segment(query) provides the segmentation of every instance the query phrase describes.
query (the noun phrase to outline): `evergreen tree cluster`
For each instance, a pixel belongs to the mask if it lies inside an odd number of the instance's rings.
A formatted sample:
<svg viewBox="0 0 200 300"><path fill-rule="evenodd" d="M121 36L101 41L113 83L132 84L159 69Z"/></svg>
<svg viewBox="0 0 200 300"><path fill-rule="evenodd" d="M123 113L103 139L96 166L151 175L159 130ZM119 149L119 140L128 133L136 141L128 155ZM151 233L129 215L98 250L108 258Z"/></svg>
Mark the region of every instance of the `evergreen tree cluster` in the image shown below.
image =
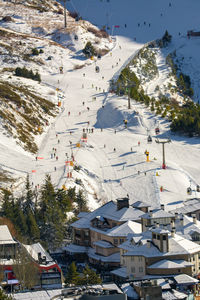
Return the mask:
<svg viewBox="0 0 200 300"><path fill-rule="evenodd" d="M34 56L38 56L40 54L44 53L43 49L38 50L37 48L33 48L32 51L32 55Z"/></svg>
<svg viewBox="0 0 200 300"><path fill-rule="evenodd" d="M172 37L168 32L166 29L164 36L163 34L163 37L159 40L158 41L158 45L160 48L167 47L168 45L171 41Z"/></svg>
<svg viewBox="0 0 200 300"><path fill-rule="evenodd" d="M72 204L73 202L77 203L74 212L79 213L80 211L87 210L87 204L83 191L75 192L75 188L71 188L66 191L62 189L55 190L55 189L51 181L51 177L47 175L44 183L39 191L32 191L28 176L27 179L26 186L24 195L16 199L9 191L4 191L4 197L1 212L1 216L10 220L14 225L16 229L20 234L23 241L30 242L42 242L44 246L49 249L53 249L61 245L62 242L66 233L66 229L65 225L66 219L66 213L73 210Z"/></svg>
<svg viewBox="0 0 200 300"><path fill-rule="evenodd" d="M21 67L17 67L15 70L15 75L20 77L29 78L39 82L41 82L41 78L39 73L36 70L36 73L33 72L31 68L31 70L26 69L26 67L20 68Z"/></svg>
<svg viewBox="0 0 200 300"><path fill-rule="evenodd" d="M191 83L190 76L186 75L179 71L180 68L178 66L175 62L176 52L175 50L173 53L168 54L168 55L166 58L166 65L167 63L170 67L172 71L173 76L175 77L177 86L181 94L185 95L186 96L192 97L194 93L193 89L191 87Z"/></svg>
<svg viewBox="0 0 200 300"><path fill-rule="evenodd" d="M95 49L90 41L88 41L85 46L83 50L82 50L84 54L87 58L90 58L92 56L96 56L97 54L96 50Z"/></svg>
<svg viewBox="0 0 200 300"><path fill-rule="evenodd" d="M110 87L111 91L115 91L119 95L123 95L125 94L130 96L130 98L143 103L153 112L165 118L167 117L171 124L170 126L172 131L187 134L190 136L196 135L200 136L200 105L194 103L189 99L186 104L182 106L173 98L169 98L164 95L160 94L158 100L154 100L156 99L145 94L141 86L139 80L134 72L127 65L122 71L117 81L118 82L111 81ZM173 75L175 75L178 89L183 95L191 97L193 95L193 91L191 87L190 77L182 73L176 75L179 67L175 64L173 59L176 54L177 53L173 53L167 57L166 61L172 68ZM159 90L159 86L157 89Z"/></svg>
<svg viewBox="0 0 200 300"><path fill-rule="evenodd" d="M83 269L83 274L80 274L77 270L77 268L74 262L73 261L69 267L65 280L66 285L72 284L75 285L99 284L103 283L102 282L100 277L94 270L90 269L88 265L87 264L84 270Z"/></svg>
<svg viewBox="0 0 200 300"><path fill-rule="evenodd" d="M200 105L198 104L193 103L192 101L188 101L186 105L179 109L179 111L175 118L172 121L171 126L170 126L172 131L176 132L180 132L185 134L189 134L189 136L197 135L200 136Z"/></svg>
<svg viewBox="0 0 200 300"><path fill-rule="evenodd" d="M177 78L177 85L183 95L187 96L192 97L194 93L192 87L191 89L191 85L190 76L186 75L181 72Z"/></svg>
<svg viewBox="0 0 200 300"><path fill-rule="evenodd" d="M151 99L148 95L145 95L144 91L141 87L140 89L140 82L136 75L133 71L131 71L129 67L127 67L123 69L117 81L116 86L116 93L119 95L124 95L122 94L130 95L130 98L134 99L136 101L140 102L144 102L146 106L149 106Z"/></svg>

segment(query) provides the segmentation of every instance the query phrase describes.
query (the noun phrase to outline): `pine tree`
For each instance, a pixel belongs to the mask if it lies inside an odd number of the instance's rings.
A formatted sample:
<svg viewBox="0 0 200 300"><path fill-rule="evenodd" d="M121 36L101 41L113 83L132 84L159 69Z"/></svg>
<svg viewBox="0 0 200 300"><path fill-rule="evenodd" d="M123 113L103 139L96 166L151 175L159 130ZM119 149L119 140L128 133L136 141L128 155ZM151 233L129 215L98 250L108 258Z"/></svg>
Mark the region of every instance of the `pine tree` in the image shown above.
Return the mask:
<svg viewBox="0 0 200 300"><path fill-rule="evenodd" d="M101 284L102 282L101 278L100 277L94 270L90 269L88 265L87 264L83 272L84 276L83 275L83 280L82 284Z"/></svg>
<svg viewBox="0 0 200 300"><path fill-rule="evenodd" d="M59 204L56 198L56 193L53 186L51 182L51 178L48 174L45 179L45 183L41 189L40 208L37 218L38 218L38 223L40 226L41 240L45 241L49 249L54 249L60 245L64 237L64 232L65 228L63 224L65 216L65 212Z"/></svg>
<svg viewBox="0 0 200 300"><path fill-rule="evenodd" d="M23 204L23 211L25 215L28 215L29 210L30 211L34 212L35 211L34 204L34 195L32 191L30 185L29 176L28 174L26 181L26 195L25 200Z"/></svg>
<svg viewBox="0 0 200 300"><path fill-rule="evenodd" d="M12 192L10 192L6 190L4 190L3 201L1 212L2 216L7 218L11 220L13 219L13 197L11 193Z"/></svg>
<svg viewBox="0 0 200 300"><path fill-rule="evenodd" d="M70 198L65 190L61 189L59 189L56 193L56 198L57 202L59 205L59 207L64 211L62 212L67 212L71 210L72 208L71 202Z"/></svg>
<svg viewBox="0 0 200 300"><path fill-rule="evenodd" d="M90 57L97 54L95 50L90 41L89 40L86 44L84 49L83 50L83 54L84 52L85 56L89 58Z"/></svg>
<svg viewBox="0 0 200 300"><path fill-rule="evenodd" d="M32 241L37 242L40 238L40 231L38 225L37 225L35 217L31 211L29 210L27 217L28 234L28 235Z"/></svg>
<svg viewBox="0 0 200 300"><path fill-rule="evenodd" d="M78 283L79 277L79 272L78 274L77 270L74 260L70 265L65 279L65 283L68 284L72 284L76 285Z"/></svg>
<svg viewBox="0 0 200 300"><path fill-rule="evenodd" d="M28 232L28 228L26 222L26 218L23 212L22 206L23 198L21 198L17 200L13 207L14 213L14 215L13 220L12 220L23 236L27 236L26 235Z"/></svg>
<svg viewBox="0 0 200 300"><path fill-rule="evenodd" d="M82 190L79 190L76 196L76 201L78 205L78 210L79 212L84 211L88 211L87 202L87 201L84 195Z"/></svg>
<svg viewBox="0 0 200 300"><path fill-rule="evenodd" d="M49 207L49 205L51 209L51 205L52 203L52 208L55 201L55 193L53 185L51 181L51 179L50 175L46 175L45 180L45 182L40 192L41 192L40 203L40 213L39 218L41 223L44 224L48 222L51 217L48 213Z"/></svg>
<svg viewBox="0 0 200 300"><path fill-rule="evenodd" d="M70 187L67 191L67 194L72 202L75 200L76 196L76 194L75 187L71 188Z"/></svg>

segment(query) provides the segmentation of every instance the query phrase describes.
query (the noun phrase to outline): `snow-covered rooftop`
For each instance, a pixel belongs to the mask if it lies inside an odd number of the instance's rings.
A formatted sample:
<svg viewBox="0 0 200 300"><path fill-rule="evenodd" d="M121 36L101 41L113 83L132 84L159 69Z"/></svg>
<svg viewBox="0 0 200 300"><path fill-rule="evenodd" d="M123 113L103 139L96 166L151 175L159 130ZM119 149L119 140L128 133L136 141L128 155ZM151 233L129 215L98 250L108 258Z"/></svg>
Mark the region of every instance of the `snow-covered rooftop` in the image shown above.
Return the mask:
<svg viewBox="0 0 200 300"><path fill-rule="evenodd" d="M116 226L110 229L101 229L94 227L91 226L90 229L93 231L97 232L102 233L108 236L125 237L130 233L141 233L141 224L132 221L128 221L118 226Z"/></svg>
<svg viewBox="0 0 200 300"><path fill-rule="evenodd" d="M93 244L100 247L105 248L113 248L114 246L110 243L106 241L100 240L93 243Z"/></svg>
<svg viewBox="0 0 200 300"><path fill-rule="evenodd" d="M72 253L86 253L87 249L85 246L81 246L73 244L70 244L64 248L67 252Z"/></svg>
<svg viewBox="0 0 200 300"><path fill-rule="evenodd" d="M199 282L200 281L186 274L178 274L180 275L175 275L174 278L178 285L179 284L194 284Z"/></svg>
<svg viewBox="0 0 200 300"><path fill-rule="evenodd" d="M0 225L0 244L14 244L16 243L13 239L7 225Z"/></svg>
<svg viewBox="0 0 200 300"><path fill-rule="evenodd" d="M168 239L169 247L169 251L167 252L162 252L156 247L151 243L147 243L147 239L143 239L142 241L144 242L134 245L129 242L131 241L128 241L118 247L128 250L129 251L123 255L127 256L136 255L138 256L141 255L145 257L161 257L173 255L190 254L198 253L200 250L200 245L197 244L179 235L175 234L173 238L172 235L169 235L169 241Z"/></svg>
<svg viewBox="0 0 200 300"><path fill-rule="evenodd" d="M162 209L155 209L153 210L151 211L153 212L149 212L145 214L143 214L142 218L146 219L157 218L165 218L174 217L174 215L173 214L166 211Z"/></svg>
<svg viewBox="0 0 200 300"><path fill-rule="evenodd" d="M131 206L135 208L142 208L149 207L151 206L147 203L141 201L137 201L131 204Z"/></svg>
<svg viewBox="0 0 200 300"><path fill-rule="evenodd" d="M32 256L35 261L38 261L38 254L40 255L41 253L41 258L46 257L46 262L48 263L46 264L54 262L53 261L53 260L49 254L42 246L39 242L31 245L27 245L23 244L23 245L31 256Z"/></svg>
<svg viewBox="0 0 200 300"><path fill-rule="evenodd" d="M88 253L88 255L89 257L98 261L107 262L107 263L118 262L119 264L120 260L120 253L118 252L108 256L104 256L96 254L94 249L93 248L89 248Z"/></svg>
<svg viewBox="0 0 200 300"><path fill-rule="evenodd" d="M183 260L171 260L163 259L165 260L161 260L153 264L148 266L147 268L150 269L164 269L162 268L166 269L183 268L189 267L187 266L191 266L194 264Z"/></svg>
<svg viewBox="0 0 200 300"><path fill-rule="evenodd" d="M122 267L117 269L116 269L112 271L111 270L111 274L117 275L117 276L125 278L127 277L127 268L126 267Z"/></svg>
<svg viewBox="0 0 200 300"><path fill-rule="evenodd" d="M117 210L117 205L112 200L104 205L98 208L94 211L85 215L71 225L72 227L79 228L90 228L90 223L93 219L98 217L98 219L103 218L104 218L100 220L104 220L105 218L109 219L116 221L123 222L136 220L140 220L140 218L144 213L138 209L137 209L130 207L125 207L119 210Z"/></svg>

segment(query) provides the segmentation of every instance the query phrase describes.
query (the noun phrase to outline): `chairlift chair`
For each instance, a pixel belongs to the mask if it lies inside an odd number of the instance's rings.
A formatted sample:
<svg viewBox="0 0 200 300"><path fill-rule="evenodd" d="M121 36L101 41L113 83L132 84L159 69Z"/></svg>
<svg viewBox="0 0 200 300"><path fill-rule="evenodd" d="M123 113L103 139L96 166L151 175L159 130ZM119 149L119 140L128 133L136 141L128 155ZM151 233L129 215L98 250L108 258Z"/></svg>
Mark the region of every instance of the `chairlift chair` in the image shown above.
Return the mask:
<svg viewBox="0 0 200 300"><path fill-rule="evenodd" d="M200 186L198 185L197 184L196 191L199 192L200 192Z"/></svg>
<svg viewBox="0 0 200 300"><path fill-rule="evenodd" d="M152 143L152 137L149 135L147 139L148 144L149 143Z"/></svg>
<svg viewBox="0 0 200 300"><path fill-rule="evenodd" d="M188 195L192 195L192 191L191 187L188 187L187 189L187 193Z"/></svg>
<svg viewBox="0 0 200 300"><path fill-rule="evenodd" d="M160 133L160 131L159 127L156 127L155 129L155 133L158 134Z"/></svg>
<svg viewBox="0 0 200 300"><path fill-rule="evenodd" d="M97 67L96 65L95 70L98 74L99 73L100 69L98 65Z"/></svg>

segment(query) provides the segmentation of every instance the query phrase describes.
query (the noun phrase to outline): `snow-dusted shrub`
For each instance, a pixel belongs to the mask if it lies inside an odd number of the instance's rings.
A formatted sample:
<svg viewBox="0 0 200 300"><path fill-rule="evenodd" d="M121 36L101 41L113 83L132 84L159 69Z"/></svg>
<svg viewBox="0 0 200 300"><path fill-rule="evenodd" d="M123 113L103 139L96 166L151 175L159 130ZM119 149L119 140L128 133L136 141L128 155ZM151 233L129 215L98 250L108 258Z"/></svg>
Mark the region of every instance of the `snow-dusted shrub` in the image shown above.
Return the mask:
<svg viewBox="0 0 200 300"><path fill-rule="evenodd" d="M69 11L69 16L75 19L78 18L79 15L78 12L74 11Z"/></svg>

